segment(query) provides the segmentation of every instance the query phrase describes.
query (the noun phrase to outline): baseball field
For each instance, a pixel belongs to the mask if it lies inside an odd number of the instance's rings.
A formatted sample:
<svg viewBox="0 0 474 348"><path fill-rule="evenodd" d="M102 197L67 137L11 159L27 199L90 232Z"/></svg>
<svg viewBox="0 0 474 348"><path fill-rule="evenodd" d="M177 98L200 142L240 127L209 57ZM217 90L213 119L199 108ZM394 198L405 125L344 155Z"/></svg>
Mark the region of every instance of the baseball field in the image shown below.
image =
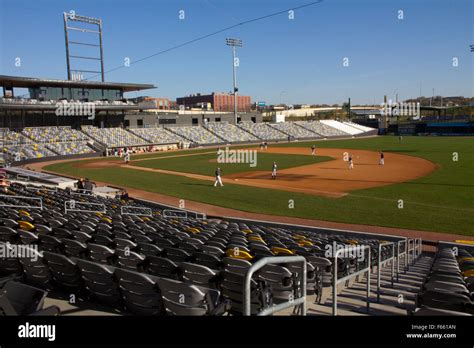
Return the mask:
<svg viewBox="0 0 474 348"><path fill-rule="evenodd" d="M474 137L405 137L401 140L397 137L385 136L371 138L271 144L265 151L256 146L231 147L227 150L245 150L234 156L245 155L246 163L231 163L233 156L219 157L217 148L203 148L191 150L154 153L133 156L129 165L117 157L62 162L46 165L43 170L76 177L87 177L93 180L125 188L176 197L176 201L183 199L247 212L339 222L467 235L474 236ZM223 187L214 187L214 172L218 166L222 169ZM277 162L278 169L276 181L271 179L272 162ZM385 166L379 164L381 150L385 156ZM353 158L354 168L350 170L347 160L349 156ZM311 147L316 144L316 156L311 155Z"/></svg>

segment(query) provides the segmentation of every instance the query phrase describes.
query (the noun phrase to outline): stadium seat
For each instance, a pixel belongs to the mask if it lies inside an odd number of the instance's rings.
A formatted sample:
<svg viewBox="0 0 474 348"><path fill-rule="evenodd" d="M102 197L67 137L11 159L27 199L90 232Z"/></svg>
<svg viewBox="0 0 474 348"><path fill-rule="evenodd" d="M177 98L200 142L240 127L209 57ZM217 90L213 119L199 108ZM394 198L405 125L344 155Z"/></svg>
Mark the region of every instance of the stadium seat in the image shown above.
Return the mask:
<svg viewBox="0 0 474 348"><path fill-rule="evenodd" d="M186 262L180 263L180 268L182 272L183 280L193 284L211 288L217 288L219 280L219 271L211 269L205 266L197 264Z"/></svg>
<svg viewBox="0 0 474 348"><path fill-rule="evenodd" d="M70 291L75 291L83 289L83 284L81 276L80 271L75 262L68 258L62 255L45 251L43 252L43 256L51 272L53 280L57 285L66 289Z"/></svg>
<svg viewBox="0 0 474 348"><path fill-rule="evenodd" d="M86 289L93 298L101 302L111 306L121 308L122 306L122 298L119 287L118 282L115 277L115 268L103 264L75 258L74 260L77 264L80 270L81 276L84 282Z"/></svg>
<svg viewBox="0 0 474 348"><path fill-rule="evenodd" d="M193 316L212 315L223 315L231 308L230 301L220 299L219 291L198 286L174 280L161 278L162 279L157 279L157 283L160 288L165 307L168 314L175 315L189 315Z"/></svg>
<svg viewBox="0 0 474 348"><path fill-rule="evenodd" d="M115 275L118 280L122 296L126 309L132 313L140 315L164 315L166 312L159 288L157 284L157 278L150 275L117 268L115 271Z"/></svg>
<svg viewBox="0 0 474 348"><path fill-rule="evenodd" d="M57 315L61 312L57 306L51 306L43 309L44 302L47 292L31 286L13 281L9 281L4 284L0 290L0 314L10 316L14 315L17 316L19 315L24 316L28 315L43 316L48 316Z"/></svg>

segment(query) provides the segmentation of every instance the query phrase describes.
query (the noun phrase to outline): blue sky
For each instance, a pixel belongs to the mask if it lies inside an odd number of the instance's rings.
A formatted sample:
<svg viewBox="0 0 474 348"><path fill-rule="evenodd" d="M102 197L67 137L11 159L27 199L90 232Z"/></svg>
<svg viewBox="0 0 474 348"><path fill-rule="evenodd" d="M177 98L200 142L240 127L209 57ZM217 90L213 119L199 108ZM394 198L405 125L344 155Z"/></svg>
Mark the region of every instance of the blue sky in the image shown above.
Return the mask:
<svg viewBox="0 0 474 348"><path fill-rule="evenodd" d="M243 39L244 47L238 50L240 65L237 78L240 94L252 95L252 100L273 103L341 103L351 96L353 103L380 103L384 94L394 97L397 92L402 99L421 95L431 96L433 87L436 95L473 97L474 53L469 53L469 45L474 43L473 0L325 0L321 3L295 12L293 21L284 14L245 25L136 64L132 61L246 20L305 4L313 0L126 0L35 0L0 0L0 74L52 78L66 78L66 67L62 13L74 10L77 14L102 18L104 25L104 54L106 71L123 65L124 58L129 57L133 65L106 74L106 81L121 82L152 83L159 87L144 94L172 98L196 92L228 91L232 89L232 64L230 47L225 46L225 37L237 37ZM453 56L458 58L459 67L452 67ZM184 10L185 20L178 19L179 10ZM21 58L21 67L15 67L15 57ZM343 67L343 57L349 58L349 67ZM398 20L398 10L403 10L404 20Z"/></svg>

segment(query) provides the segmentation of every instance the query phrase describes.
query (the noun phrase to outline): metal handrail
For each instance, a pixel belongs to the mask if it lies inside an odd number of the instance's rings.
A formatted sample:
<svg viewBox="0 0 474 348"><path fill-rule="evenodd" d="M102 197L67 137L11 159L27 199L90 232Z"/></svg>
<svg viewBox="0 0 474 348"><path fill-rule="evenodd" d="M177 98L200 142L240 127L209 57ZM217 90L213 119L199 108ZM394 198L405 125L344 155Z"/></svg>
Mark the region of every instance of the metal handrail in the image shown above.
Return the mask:
<svg viewBox="0 0 474 348"><path fill-rule="evenodd" d="M64 212L66 215L69 211L82 212L90 212L95 213L97 212L106 214L105 213L107 212L105 204L101 203L97 203L81 202L73 200L67 200L65 201L64 202ZM80 205L91 206L98 206L102 207L102 210L98 210L76 209L76 204Z"/></svg>
<svg viewBox="0 0 474 348"><path fill-rule="evenodd" d="M243 316L251 316L251 280L254 273L263 267L270 264L302 263L302 271L301 275L302 279L302 292L301 297L267 308L257 314L260 316L273 314L274 313L298 305L302 305L302 309L301 314L305 317L307 309L306 298L307 264L306 259L302 256L276 256L272 257L266 257L259 260L248 269L245 277L243 289Z"/></svg>
<svg viewBox="0 0 474 348"><path fill-rule="evenodd" d="M417 259L421 254L422 252L422 239L420 238L416 238L418 239L415 239L417 247L416 248L415 258Z"/></svg>
<svg viewBox="0 0 474 348"><path fill-rule="evenodd" d="M405 271L407 271L409 266L410 260L410 252L413 254L414 242L414 239L407 239L407 245L406 250L407 250L405 266ZM412 246L409 245L413 244ZM412 258L413 256L412 254Z"/></svg>
<svg viewBox="0 0 474 348"><path fill-rule="evenodd" d="M152 209L147 207L133 206L127 205L123 205L125 206L121 206L121 215L141 216L152 217ZM136 213L126 212L126 209L132 209L130 210L136 209L140 209L147 212L140 213Z"/></svg>
<svg viewBox="0 0 474 348"><path fill-rule="evenodd" d="M397 242L397 282L399 282L399 278L400 268L399 269L400 263L400 256L406 255L407 239L403 240L401 240ZM405 243L405 246L404 251L400 252L400 247L402 243ZM406 266L406 261L405 264Z"/></svg>
<svg viewBox="0 0 474 348"><path fill-rule="evenodd" d="M381 274L381 269L384 265L390 261L391 261L391 285L393 289L394 283L394 271L395 265L394 261L395 253L395 244L392 242L383 242L385 243L380 243L378 247L378 253L377 274L377 302L380 302ZM382 247L388 245L392 245L392 253L391 257L386 259L382 261L381 258L381 253Z"/></svg>
<svg viewBox="0 0 474 348"><path fill-rule="evenodd" d="M333 278L333 316L337 316L337 284L338 284L352 278L357 276L360 274L367 272L367 283L366 296L367 314L370 309L370 283L371 261L371 253L370 246L362 246L364 251L367 249L368 250L367 263L367 267L363 269L339 279L337 279L337 258L340 252L347 250L345 248L338 250L334 253Z"/></svg>
<svg viewBox="0 0 474 348"><path fill-rule="evenodd" d="M16 208L33 209L38 209L43 210L43 198L41 197L18 196L0 194L0 199L4 198L3 197L11 199L19 199L32 200L39 201L39 206L25 205L5 204L7 203L0 202L0 207Z"/></svg>

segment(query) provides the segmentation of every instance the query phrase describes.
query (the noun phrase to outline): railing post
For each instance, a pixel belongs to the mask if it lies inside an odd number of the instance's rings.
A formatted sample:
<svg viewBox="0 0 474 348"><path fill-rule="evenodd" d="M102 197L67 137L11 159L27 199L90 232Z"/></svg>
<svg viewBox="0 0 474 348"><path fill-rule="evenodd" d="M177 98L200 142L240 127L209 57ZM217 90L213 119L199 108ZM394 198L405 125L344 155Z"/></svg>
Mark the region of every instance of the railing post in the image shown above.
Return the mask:
<svg viewBox="0 0 474 348"><path fill-rule="evenodd" d="M381 270L380 271L381 265L381 253L382 245L383 244L379 243L378 248L378 254L377 273L377 302L380 302L380 294Z"/></svg>
<svg viewBox="0 0 474 348"><path fill-rule="evenodd" d="M394 285L394 276L395 258L395 243L392 243L392 250L391 271L391 286L393 289Z"/></svg>
<svg viewBox="0 0 474 348"><path fill-rule="evenodd" d="M366 299L366 303L367 313L371 312L370 311L370 283L371 279L370 275L371 271L371 250L369 246L368 248L368 261L367 280Z"/></svg>
<svg viewBox="0 0 474 348"><path fill-rule="evenodd" d="M378 248L378 253L377 274L377 302L380 302L381 277L381 272L382 264L384 264L390 262L391 264L391 285L393 288L394 284L394 273L395 251L395 244L392 242L388 242L384 243L379 243ZM389 246L387 245L392 245L392 250L391 257L383 261L382 260L381 252L382 250L382 246Z"/></svg>
<svg viewBox="0 0 474 348"><path fill-rule="evenodd" d="M399 271L400 273L399 266L400 262L399 261L400 249L400 245L401 241L398 241L397 244L397 282L399 282Z"/></svg>
<svg viewBox="0 0 474 348"><path fill-rule="evenodd" d="M251 280L254 273L264 266L270 264L277 264L298 262L302 264L300 277L302 284L302 296L295 300L276 305L273 308L265 309L260 313L266 313L261 315L271 314L277 311L285 309L290 307L294 307L298 305L302 305L302 315L306 315L307 310L306 299L306 285L307 279L306 275L307 271L306 260L303 256L281 256L277 257L266 257L259 260L249 268L245 276L243 288L243 316L251 316Z"/></svg>
<svg viewBox="0 0 474 348"><path fill-rule="evenodd" d="M333 296L333 316L336 316L337 314L337 256L340 250L335 252L334 251L336 250L333 250L334 255L333 270Z"/></svg>
<svg viewBox="0 0 474 348"><path fill-rule="evenodd" d="M344 249L341 249L336 252L334 256L333 279L333 287L332 291L333 299L333 311L332 309L333 316L337 316L337 286L338 282L337 275L337 258L340 252L344 252ZM368 267L356 272L353 276L357 276L366 272L367 272L367 313L370 309L370 283L371 261L370 246L363 246L363 250L368 250L368 259L367 263ZM341 278L341 280L348 279L351 275Z"/></svg>
<svg viewBox="0 0 474 348"><path fill-rule="evenodd" d="M412 240L407 238L406 243L406 247L405 264L405 274L408 270L409 264L410 244L411 244L410 241Z"/></svg>

